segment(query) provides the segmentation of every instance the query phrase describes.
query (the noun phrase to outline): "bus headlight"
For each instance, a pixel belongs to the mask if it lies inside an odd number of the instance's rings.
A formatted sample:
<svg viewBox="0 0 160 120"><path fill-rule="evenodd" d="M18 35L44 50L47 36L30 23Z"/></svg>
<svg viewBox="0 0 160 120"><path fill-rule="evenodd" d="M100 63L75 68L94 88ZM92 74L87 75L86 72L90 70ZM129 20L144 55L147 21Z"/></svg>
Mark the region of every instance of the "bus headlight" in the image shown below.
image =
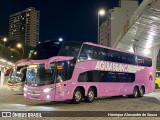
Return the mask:
<svg viewBox="0 0 160 120"><path fill-rule="evenodd" d="M23 89L25 93L27 90L27 88L25 87Z"/></svg>
<svg viewBox="0 0 160 120"><path fill-rule="evenodd" d="M45 93L47 93L51 91L53 89L51 88L47 88L42 91Z"/></svg>

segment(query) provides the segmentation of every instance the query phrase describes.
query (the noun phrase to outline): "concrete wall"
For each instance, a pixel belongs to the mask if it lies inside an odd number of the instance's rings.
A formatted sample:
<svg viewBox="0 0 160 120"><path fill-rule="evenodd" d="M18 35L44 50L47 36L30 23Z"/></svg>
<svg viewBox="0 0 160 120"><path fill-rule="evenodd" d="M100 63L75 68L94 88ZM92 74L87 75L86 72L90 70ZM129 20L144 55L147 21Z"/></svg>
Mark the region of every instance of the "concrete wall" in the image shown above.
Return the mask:
<svg viewBox="0 0 160 120"><path fill-rule="evenodd" d="M127 20L129 20L134 11L138 8L138 2L136 1L122 0L121 3L121 7L115 7L113 12L111 14L111 46L112 46L119 34L120 33L127 22Z"/></svg>

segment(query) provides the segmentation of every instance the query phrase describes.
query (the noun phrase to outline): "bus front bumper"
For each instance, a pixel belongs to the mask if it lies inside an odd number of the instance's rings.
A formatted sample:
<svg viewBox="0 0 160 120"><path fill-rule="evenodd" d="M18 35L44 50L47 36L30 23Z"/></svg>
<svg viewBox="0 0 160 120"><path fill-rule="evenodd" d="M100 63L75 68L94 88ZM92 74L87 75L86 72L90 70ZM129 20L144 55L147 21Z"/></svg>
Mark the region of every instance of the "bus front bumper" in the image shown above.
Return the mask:
<svg viewBox="0 0 160 120"><path fill-rule="evenodd" d="M8 89L12 91L23 91L22 84L20 83L16 83L14 84L8 83Z"/></svg>
<svg viewBox="0 0 160 120"><path fill-rule="evenodd" d="M43 93L41 90L41 93L38 93L39 92L37 91L32 92L34 93L24 92L24 98L36 100L47 101L54 101L54 93L53 92ZM37 93L36 93L36 92L37 92Z"/></svg>

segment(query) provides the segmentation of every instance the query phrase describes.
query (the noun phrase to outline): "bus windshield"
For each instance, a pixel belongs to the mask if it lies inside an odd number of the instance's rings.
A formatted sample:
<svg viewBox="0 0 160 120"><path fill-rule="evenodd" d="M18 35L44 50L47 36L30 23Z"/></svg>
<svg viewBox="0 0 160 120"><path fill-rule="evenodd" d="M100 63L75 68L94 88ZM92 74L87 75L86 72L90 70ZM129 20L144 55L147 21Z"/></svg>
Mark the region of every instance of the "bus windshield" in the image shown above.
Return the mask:
<svg viewBox="0 0 160 120"><path fill-rule="evenodd" d="M21 72L13 71L12 71L10 75L10 78L8 82L10 83L14 83L21 82L22 78L23 78L23 74Z"/></svg>
<svg viewBox="0 0 160 120"><path fill-rule="evenodd" d="M50 42L46 42L38 44L35 49L31 56L31 59L35 60L46 59L47 59L54 56L58 56L59 51L61 47L61 43L56 41L48 41Z"/></svg>
<svg viewBox="0 0 160 120"><path fill-rule="evenodd" d="M77 58L79 52L81 47L82 43L74 42L64 42L64 43L61 50L60 49L59 56L74 56L72 57Z"/></svg>
<svg viewBox="0 0 160 120"><path fill-rule="evenodd" d="M30 86L40 86L52 84L62 82L68 80L70 80L71 79L74 68L76 61L77 60L73 59L71 60L63 61L59 61L50 63L50 67L49 69L45 69L45 64L41 64L37 65L38 64L33 65L29 65L28 69L27 67L26 78L26 84Z"/></svg>
<svg viewBox="0 0 160 120"><path fill-rule="evenodd" d="M26 77L26 83L31 86L40 86L44 85L53 84L54 82L54 75L55 77L54 72L53 68L52 71L50 68L49 70L45 69L45 68L44 64L40 64L38 65L36 66L38 67L31 67L27 68Z"/></svg>
<svg viewBox="0 0 160 120"><path fill-rule="evenodd" d="M81 47L82 43L74 42L63 42L53 41L49 41L47 42L41 43L37 45L33 53L32 52L31 59L34 60L38 60L47 59L51 57L58 56L72 56L76 58L77 58L79 52Z"/></svg>

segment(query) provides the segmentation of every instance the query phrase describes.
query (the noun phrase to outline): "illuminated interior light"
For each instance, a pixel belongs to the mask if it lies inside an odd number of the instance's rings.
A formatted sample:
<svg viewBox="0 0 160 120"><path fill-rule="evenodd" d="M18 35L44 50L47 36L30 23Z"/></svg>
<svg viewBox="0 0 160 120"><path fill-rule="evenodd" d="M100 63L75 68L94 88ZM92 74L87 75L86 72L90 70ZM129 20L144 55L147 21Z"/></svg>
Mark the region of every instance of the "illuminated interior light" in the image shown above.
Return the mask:
<svg viewBox="0 0 160 120"><path fill-rule="evenodd" d="M0 59L0 61L4 62L8 62L4 59Z"/></svg>
<svg viewBox="0 0 160 120"><path fill-rule="evenodd" d="M91 60L90 56L89 58L88 56L88 60Z"/></svg>
<svg viewBox="0 0 160 120"><path fill-rule="evenodd" d="M63 69L63 66L62 65L58 65L57 68L58 69Z"/></svg>
<svg viewBox="0 0 160 120"><path fill-rule="evenodd" d="M28 66L31 68L34 68L38 66L37 64L33 64Z"/></svg>
<svg viewBox="0 0 160 120"><path fill-rule="evenodd" d="M6 62L8 63L7 64L12 65L14 64L10 62Z"/></svg>
<svg viewBox="0 0 160 120"><path fill-rule="evenodd" d="M38 52L34 52L34 55L38 54L36 53Z"/></svg>
<svg viewBox="0 0 160 120"><path fill-rule="evenodd" d="M146 55L150 54L150 50L148 49L144 49L144 51L143 51L145 55Z"/></svg>
<svg viewBox="0 0 160 120"><path fill-rule="evenodd" d="M131 46L129 50L129 52L135 53L134 52L133 47Z"/></svg>

